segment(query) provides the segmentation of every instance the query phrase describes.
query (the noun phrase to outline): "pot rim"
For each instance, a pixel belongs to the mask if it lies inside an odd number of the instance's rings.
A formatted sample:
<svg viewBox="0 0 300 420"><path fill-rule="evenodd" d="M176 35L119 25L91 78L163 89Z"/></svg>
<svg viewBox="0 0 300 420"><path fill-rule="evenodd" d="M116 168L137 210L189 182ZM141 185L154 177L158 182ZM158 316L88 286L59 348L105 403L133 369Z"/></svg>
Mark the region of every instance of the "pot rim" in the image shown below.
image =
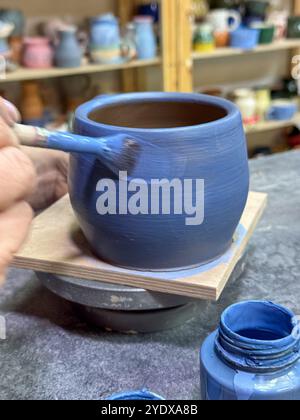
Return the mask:
<svg viewBox="0 0 300 420"><path fill-rule="evenodd" d="M142 92L140 93L119 94L105 95L101 95L85 103L77 108L75 112L75 121L79 122L94 128L101 128L108 131L121 132L143 133L147 132L152 133L178 133L197 130L207 133L207 129L224 130L224 124L229 125L236 124L236 119L241 117L241 113L235 104L225 99L208 95L192 93L176 93L154 92ZM105 124L94 121L89 117L91 113L98 109L117 104L132 103L138 103L143 101L174 102L205 104L212 105L224 109L227 113L227 115L214 121L197 125L169 128L145 128L125 127Z"/></svg>

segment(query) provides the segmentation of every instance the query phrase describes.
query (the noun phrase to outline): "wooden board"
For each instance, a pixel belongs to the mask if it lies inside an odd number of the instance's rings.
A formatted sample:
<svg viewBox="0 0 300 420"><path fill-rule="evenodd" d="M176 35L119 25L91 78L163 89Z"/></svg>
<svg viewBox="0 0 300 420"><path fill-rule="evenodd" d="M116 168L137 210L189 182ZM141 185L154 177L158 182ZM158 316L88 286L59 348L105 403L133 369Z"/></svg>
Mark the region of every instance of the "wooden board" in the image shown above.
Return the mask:
<svg viewBox="0 0 300 420"><path fill-rule="evenodd" d="M79 230L78 224L71 207L69 197L66 196L35 219L30 237L21 251L16 255L12 265L19 268L93 280L142 288L154 291L205 299L217 300L225 287L236 265L243 254L256 226L262 215L267 202L267 194L251 192L232 247L224 256L214 263L194 269L177 272L168 272L160 273L132 271L116 267L103 262L93 256L83 239L78 246L72 238Z"/></svg>

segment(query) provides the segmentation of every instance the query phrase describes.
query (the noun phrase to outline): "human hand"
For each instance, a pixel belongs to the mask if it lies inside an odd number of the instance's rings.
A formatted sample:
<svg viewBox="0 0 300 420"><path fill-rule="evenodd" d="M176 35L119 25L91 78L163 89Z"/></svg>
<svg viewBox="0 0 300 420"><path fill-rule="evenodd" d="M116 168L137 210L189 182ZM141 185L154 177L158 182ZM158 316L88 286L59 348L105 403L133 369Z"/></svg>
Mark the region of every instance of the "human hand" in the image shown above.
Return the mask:
<svg viewBox="0 0 300 420"><path fill-rule="evenodd" d="M4 281L6 269L10 263L14 255L22 244L26 237L32 220L33 214L31 207L28 203L27 200L35 188L36 176L34 167L30 159L22 151L18 146L18 142L9 126L18 120L18 113L0 98L0 283Z"/></svg>

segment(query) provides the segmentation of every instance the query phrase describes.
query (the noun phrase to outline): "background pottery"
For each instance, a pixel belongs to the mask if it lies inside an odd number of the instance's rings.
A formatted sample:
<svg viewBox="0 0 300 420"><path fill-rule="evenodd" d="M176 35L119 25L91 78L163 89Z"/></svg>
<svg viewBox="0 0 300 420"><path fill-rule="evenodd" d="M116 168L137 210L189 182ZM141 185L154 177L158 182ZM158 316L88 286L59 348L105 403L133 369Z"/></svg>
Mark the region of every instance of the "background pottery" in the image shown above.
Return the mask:
<svg viewBox="0 0 300 420"><path fill-rule="evenodd" d="M288 120L292 119L295 115L298 109L297 104L289 100L280 99L272 102L272 105L267 114L267 119L270 120Z"/></svg>
<svg viewBox="0 0 300 420"><path fill-rule="evenodd" d="M76 32L76 28L71 28L67 30L59 30L59 41L57 47L56 45L55 53L54 57L56 66L63 68L71 68L80 67L82 59L83 53L82 49L77 38Z"/></svg>
<svg viewBox="0 0 300 420"><path fill-rule="evenodd" d="M216 46L215 41L213 27L211 24L207 23L201 23L203 24L198 24L195 31L193 40L194 50L197 52L209 52L214 50Z"/></svg>
<svg viewBox="0 0 300 420"><path fill-rule="evenodd" d="M0 12L0 21L9 22L7 23L12 23L14 28L12 32L12 36L16 37L20 37L23 36L25 27L25 18L23 12L19 10L5 9L1 9Z"/></svg>
<svg viewBox="0 0 300 420"><path fill-rule="evenodd" d="M23 62L24 67L33 68L39 69L48 68L52 67L53 63L53 51L47 38L39 37L34 37L30 38L26 38L24 41Z"/></svg>
<svg viewBox="0 0 300 420"><path fill-rule="evenodd" d="M235 30L240 26L241 22L241 17L240 15L237 11L233 10L221 9L217 9L212 11L208 14L208 22L213 26L213 30L216 31L224 31L231 32Z"/></svg>
<svg viewBox="0 0 300 420"><path fill-rule="evenodd" d="M203 344L201 351L201 392L203 400L300 400L300 337L296 338L292 334L294 327L293 320L294 314L287 309L269 302L257 301L250 301L236 304L228 308L222 315L219 330L210 335Z"/></svg>
<svg viewBox="0 0 300 420"><path fill-rule="evenodd" d="M137 16L134 20L135 27L136 31L136 39L137 55L139 59L151 59L156 57L157 53L157 42L153 26L153 19L150 17Z"/></svg>
<svg viewBox="0 0 300 420"><path fill-rule="evenodd" d="M24 82L22 85L22 94L20 108L21 113L23 122L26 124L41 126L43 122L44 107L42 99L40 95L40 90L38 82L29 82Z"/></svg>
<svg viewBox="0 0 300 420"><path fill-rule="evenodd" d="M300 16L293 16L288 18L288 24L287 37L290 38L300 38Z"/></svg>
<svg viewBox="0 0 300 420"><path fill-rule="evenodd" d="M119 62L121 59L121 40L119 24L118 19L114 15L109 13L109 14L102 15L92 19L91 21L90 34L90 50L92 59L94 62L102 64L115 63Z"/></svg>
<svg viewBox="0 0 300 420"><path fill-rule="evenodd" d="M254 29L243 27L241 27L235 31L231 33L230 46L234 48L239 48L244 49L246 50L255 48L258 44L259 41L260 31L256 29Z"/></svg>
<svg viewBox="0 0 300 420"><path fill-rule="evenodd" d="M232 244L233 235L238 224L248 196L249 178L246 144L240 112L233 104L223 99L194 94L142 93L101 97L81 106L75 113L74 132L95 137L119 133L136 136L161 148L162 168L171 155L176 156L176 164L160 175L151 172L151 162L147 162L147 158L139 162L132 175L133 178L165 178L170 180L177 178L183 181L187 179L205 179L205 216L203 224L198 226L186 226L186 214L154 215L148 214L130 215L109 215L99 216L96 210L96 203L99 195L95 187L101 178L116 180L118 190L121 184L112 173L94 157L74 154L71 158L69 182L71 201L81 227L96 254L101 258L117 265L139 269L162 270L176 269L204 264L224 254Z"/></svg>

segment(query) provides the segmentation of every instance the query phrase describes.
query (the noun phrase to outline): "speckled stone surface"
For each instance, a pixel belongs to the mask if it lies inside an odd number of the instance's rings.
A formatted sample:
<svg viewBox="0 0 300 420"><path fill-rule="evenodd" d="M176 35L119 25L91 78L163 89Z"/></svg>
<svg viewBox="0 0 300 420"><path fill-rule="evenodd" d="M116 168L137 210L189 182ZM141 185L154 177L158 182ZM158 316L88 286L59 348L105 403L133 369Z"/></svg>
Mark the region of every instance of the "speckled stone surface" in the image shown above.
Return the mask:
<svg viewBox="0 0 300 420"><path fill-rule="evenodd" d="M83 323L74 315L71 305L42 288L32 272L11 270L5 288L0 291L0 314L7 319L7 339L0 342L0 399L100 399L112 393L145 387L169 399L200 399L199 374L199 348L204 339L217 325L222 309L237 301L248 299L269 299L288 306L300 316L300 152L292 152L251 162L252 178L252 189L269 193L269 206L251 241L247 267L241 278L229 285L218 303L199 303L196 318L179 328L167 332L148 335L130 336L100 332Z"/></svg>

